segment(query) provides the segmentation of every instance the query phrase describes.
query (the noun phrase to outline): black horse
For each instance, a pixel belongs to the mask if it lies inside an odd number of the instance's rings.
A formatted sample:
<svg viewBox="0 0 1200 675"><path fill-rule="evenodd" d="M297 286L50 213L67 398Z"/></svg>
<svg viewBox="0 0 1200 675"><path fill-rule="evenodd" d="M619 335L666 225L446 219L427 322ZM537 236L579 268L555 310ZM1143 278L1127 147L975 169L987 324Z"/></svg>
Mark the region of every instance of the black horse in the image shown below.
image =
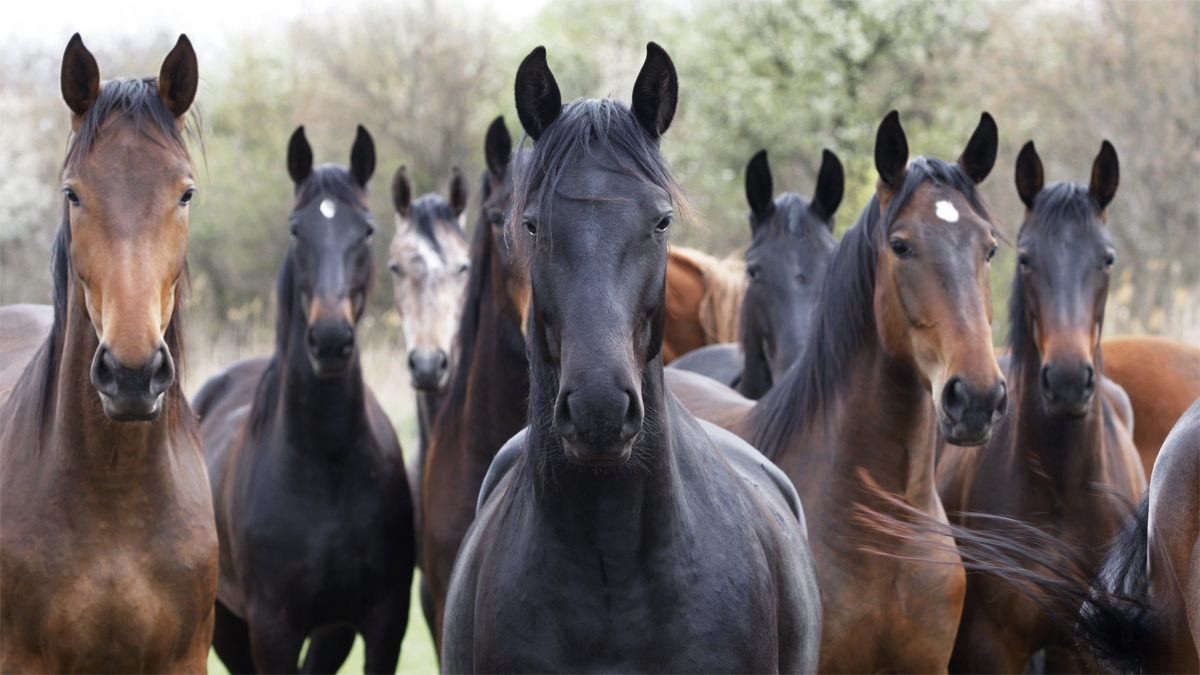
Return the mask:
<svg viewBox="0 0 1200 675"><path fill-rule="evenodd" d="M800 357L808 341L820 285L836 244L833 234L833 219L844 193L844 171L836 154L825 149L812 201L790 191L773 198L773 183L766 150L760 150L747 164L745 190L751 210L749 218L753 240L746 254L748 285L742 306L741 343L715 344L689 352L673 362L670 367L697 372L729 385L751 400L761 398Z"/></svg>
<svg viewBox="0 0 1200 675"><path fill-rule="evenodd" d="M350 170L331 165L312 168L312 151L300 127L290 139L287 167L296 187L296 203L289 220L292 239L277 281L276 353L270 358L237 362L207 382L194 400L207 457L220 543L220 571L213 645L231 672L296 672L304 639L312 638L304 665L307 672L334 672L347 656L357 632L366 639L366 672L394 672L408 619L414 552L413 509L399 444L387 416L363 381L356 332L373 278L372 233L376 230L365 188L375 166L374 144L361 125L352 150Z"/></svg>
<svg viewBox="0 0 1200 675"><path fill-rule="evenodd" d="M821 620L820 597L796 493L785 476L746 443L691 416L664 387L662 359L668 231L674 206L687 207L657 147L675 112L678 90L674 66L660 46L650 42L630 108L612 99L580 99L564 107L541 46L523 61L516 78L516 105L524 130L536 143L519 161L509 225L528 259L532 293L526 332L530 366L530 426L507 443L493 464L480 495L482 506L458 556L448 595L442 644L443 668L448 672L580 672L587 670L686 672L797 672L815 669Z"/></svg>

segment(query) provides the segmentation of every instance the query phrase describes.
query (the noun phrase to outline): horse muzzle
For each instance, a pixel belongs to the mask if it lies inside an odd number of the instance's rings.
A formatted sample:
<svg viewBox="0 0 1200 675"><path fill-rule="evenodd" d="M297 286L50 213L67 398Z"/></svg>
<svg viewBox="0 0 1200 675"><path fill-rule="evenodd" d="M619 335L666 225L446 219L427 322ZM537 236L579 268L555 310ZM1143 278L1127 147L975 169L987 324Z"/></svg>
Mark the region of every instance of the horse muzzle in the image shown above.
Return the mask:
<svg viewBox="0 0 1200 675"><path fill-rule="evenodd" d="M91 372L91 379L98 393L106 416L115 421L152 421L160 414L165 393L174 382L175 370L172 357L164 344L160 344L143 364L131 368L122 363L107 344L101 344L94 357Z"/></svg>
<svg viewBox="0 0 1200 675"><path fill-rule="evenodd" d="M447 388L449 377L449 364L447 352L438 346L430 349L414 348L408 352L408 367L412 388L421 391L440 393Z"/></svg>
<svg viewBox="0 0 1200 675"><path fill-rule="evenodd" d="M338 377L346 373L353 357L355 348L355 332L353 326L347 321L322 321L310 324L306 334L306 345L310 362L317 377L326 378Z"/></svg>
<svg viewBox="0 0 1200 675"><path fill-rule="evenodd" d="M640 397L633 387L583 385L579 387L561 389L556 405L555 426L562 439L566 456L572 462L582 466L602 468L620 467L630 458L635 439L641 431L643 419L643 409Z"/></svg>
<svg viewBox="0 0 1200 675"><path fill-rule="evenodd" d="M1054 362L1047 362L1042 367L1039 379L1041 396L1046 413L1052 418L1066 420L1085 418L1091 407L1097 387L1096 371L1091 363L1083 362L1073 365L1064 365Z"/></svg>
<svg viewBox="0 0 1200 675"><path fill-rule="evenodd" d="M954 376L943 386L938 408L939 430L949 443L961 446L977 446L985 444L990 440L993 428L1006 414L1008 405L1007 384L1001 378L989 389L981 391L973 387L962 377Z"/></svg>

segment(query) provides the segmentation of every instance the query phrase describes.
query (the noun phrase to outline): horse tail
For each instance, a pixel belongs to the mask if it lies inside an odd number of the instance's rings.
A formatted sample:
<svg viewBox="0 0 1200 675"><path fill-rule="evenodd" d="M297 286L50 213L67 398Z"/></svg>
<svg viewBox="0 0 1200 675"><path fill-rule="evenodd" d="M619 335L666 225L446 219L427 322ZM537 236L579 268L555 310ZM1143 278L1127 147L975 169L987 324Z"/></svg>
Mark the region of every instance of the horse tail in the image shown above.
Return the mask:
<svg viewBox="0 0 1200 675"><path fill-rule="evenodd" d="M1147 600L1148 492L1113 541L1098 573L1083 559L1077 550L1051 533L1019 520L1002 516L976 513L962 514L972 520L989 522L993 529L982 530L941 522L886 492L860 471L871 493L896 511L886 514L859 503L856 519L870 528L904 541L930 545L930 536L952 538L954 543L937 543L933 546L958 553L961 563L927 560L922 561L961 565L968 571L990 575L1032 599L1046 610L1048 618L1088 647L1102 668L1113 672L1142 673L1153 632L1152 617ZM876 554L899 557L878 549L867 549Z"/></svg>

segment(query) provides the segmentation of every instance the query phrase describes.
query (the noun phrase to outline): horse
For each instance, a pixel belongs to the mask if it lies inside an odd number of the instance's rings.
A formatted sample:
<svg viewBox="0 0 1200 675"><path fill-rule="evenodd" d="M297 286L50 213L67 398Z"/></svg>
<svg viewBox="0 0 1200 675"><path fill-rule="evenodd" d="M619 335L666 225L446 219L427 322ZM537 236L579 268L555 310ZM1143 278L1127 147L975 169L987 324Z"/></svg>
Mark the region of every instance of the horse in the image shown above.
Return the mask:
<svg viewBox="0 0 1200 675"><path fill-rule="evenodd" d="M815 313L816 321L805 354L757 404L706 377L670 368L669 385L689 409L739 434L781 467L797 487L807 512L811 542L820 576L825 614L819 670L823 672L943 672L947 669L961 610L966 575L958 567L909 562L903 557L931 557L956 563L952 539L940 534L918 542L899 542L851 519L853 511L864 504L894 513L895 508L865 491L866 477L937 522L947 522L934 482L936 433L959 445L984 445L1007 408L1007 387L992 351L989 275L997 240L987 209L976 187L993 168L999 136L992 116L984 113L964 152L954 164L925 156L908 161L908 143L895 110L885 116L876 136L877 190L855 226L844 235L831 258ZM882 557L866 550L874 545L899 557Z"/></svg>
<svg viewBox="0 0 1200 675"><path fill-rule="evenodd" d="M670 363L682 355L709 345L731 342L737 339L739 315L746 284L743 262L734 258L718 259L697 249L673 246L669 249L666 286L667 322L664 332L664 363Z"/></svg>
<svg viewBox="0 0 1200 675"><path fill-rule="evenodd" d="M1102 340L1105 375L1123 388L1129 396L1134 418L1133 439L1141 459L1146 477L1150 478L1160 448L1173 427L1200 394L1200 348L1158 336L1141 335L1116 337Z"/></svg>
<svg viewBox="0 0 1200 675"><path fill-rule="evenodd" d="M747 164L745 188L750 208L751 245L746 254L747 286L741 309L740 344L729 343L712 345L692 351L672 363L672 367L703 374L731 386L747 398L757 400L799 359L806 345L819 288L836 242L833 236L833 219L844 193L844 173L837 155L825 149L812 201L790 191L775 198L766 149L758 151Z"/></svg>
<svg viewBox="0 0 1200 675"><path fill-rule="evenodd" d="M388 268L392 276L396 309L401 318L411 385L416 393L418 448L407 471L415 510L417 533L421 531L420 488L430 432L448 386L453 339L461 316L462 298L469 271L469 244L462 224L469 196L466 180L457 166L452 169L447 198L431 192L413 201L414 188L405 166L401 166L394 175L391 187L392 201L396 216L396 232L389 246ZM419 533L416 560L421 561Z"/></svg>
<svg viewBox="0 0 1200 675"><path fill-rule="evenodd" d="M1094 571L1099 567L1104 545L1115 535L1145 487L1145 477L1129 430L1132 414L1125 392L1104 376L1104 360L1099 340L1115 251L1106 223L1107 209L1117 189L1119 174L1118 155L1106 140L1096 158L1088 186L1063 181L1045 187L1042 163L1031 140L1022 149L1016 161L1016 187L1027 211L1017 239L1018 261L1009 308L1011 353L1004 359L1015 408L998 426L990 443L976 449L940 444L937 476L939 493L955 524L968 529L1010 531L998 516L1026 522L1055 535ZM1087 666L1070 633L1057 629L1047 610L992 575L968 573L963 615L950 664L951 672L1024 672L1030 657L1044 648L1050 672L1075 672Z"/></svg>
<svg viewBox="0 0 1200 675"><path fill-rule="evenodd" d="M422 606L436 644L440 646L442 619L453 566L463 538L475 516L475 502L488 467L499 448L524 425L528 393L528 364L521 324L528 296L522 262L514 256L504 232L504 220L512 200L512 141L502 116L491 123L484 142L487 168L482 178L481 212L472 243L470 269L461 322L455 341L455 366L446 397L432 430L421 488L423 578L421 584Z"/></svg>
<svg viewBox="0 0 1200 675"><path fill-rule="evenodd" d="M62 59L61 90L71 114L72 136L60 174L64 209L52 252L53 308L18 305L0 310L0 570L0 670L7 672L206 672L217 580L218 543L201 446L178 373L184 362L183 298L188 282L186 256L190 201L196 192L191 161L184 135L198 83L198 64L190 41L182 34L162 64L158 77L101 81L98 64L77 33L69 41Z"/></svg>
<svg viewBox="0 0 1200 675"><path fill-rule="evenodd" d="M399 443L388 418L363 379L356 333L374 277L372 238L375 228L366 188L375 166L375 148L369 133L359 125L348 169L329 164L313 168L313 153L301 126L289 139L287 170L295 186L295 205L288 219L291 239L278 276L275 354L234 363L205 383L194 399L208 463L221 550L213 647L231 672L296 672L304 639L312 637L303 666L307 672L334 672L343 663L358 632L364 637L367 672L394 672L407 625L415 545L412 503Z"/></svg>
<svg viewBox="0 0 1200 675"><path fill-rule="evenodd" d="M679 88L674 66L659 45L649 42L630 108L612 99L580 99L564 106L542 46L522 62L516 77L516 108L533 147L518 164L509 228L528 261L531 299L526 331L530 369L529 427L509 441L494 461L480 493L478 515L464 542L451 578L441 653L445 672L579 672L598 669L626 672L810 672L816 663L822 607L797 496L784 475L737 437L693 418L664 388L662 356L668 233L674 206L687 207L657 147L674 114Z"/></svg>

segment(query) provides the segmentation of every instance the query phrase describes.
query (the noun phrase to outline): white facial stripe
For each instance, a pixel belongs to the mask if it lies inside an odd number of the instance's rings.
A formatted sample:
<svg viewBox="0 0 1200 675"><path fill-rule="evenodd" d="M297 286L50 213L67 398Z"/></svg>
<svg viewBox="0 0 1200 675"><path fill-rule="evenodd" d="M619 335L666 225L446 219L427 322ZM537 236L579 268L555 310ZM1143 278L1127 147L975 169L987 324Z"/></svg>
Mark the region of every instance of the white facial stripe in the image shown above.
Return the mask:
<svg viewBox="0 0 1200 675"><path fill-rule="evenodd" d="M940 219L947 222L953 223L959 221L959 214L954 205L947 201L936 201L936 216Z"/></svg>
<svg viewBox="0 0 1200 675"><path fill-rule="evenodd" d="M332 219L336 213L337 209L335 202L329 199L324 199L319 207L322 214L328 219Z"/></svg>

